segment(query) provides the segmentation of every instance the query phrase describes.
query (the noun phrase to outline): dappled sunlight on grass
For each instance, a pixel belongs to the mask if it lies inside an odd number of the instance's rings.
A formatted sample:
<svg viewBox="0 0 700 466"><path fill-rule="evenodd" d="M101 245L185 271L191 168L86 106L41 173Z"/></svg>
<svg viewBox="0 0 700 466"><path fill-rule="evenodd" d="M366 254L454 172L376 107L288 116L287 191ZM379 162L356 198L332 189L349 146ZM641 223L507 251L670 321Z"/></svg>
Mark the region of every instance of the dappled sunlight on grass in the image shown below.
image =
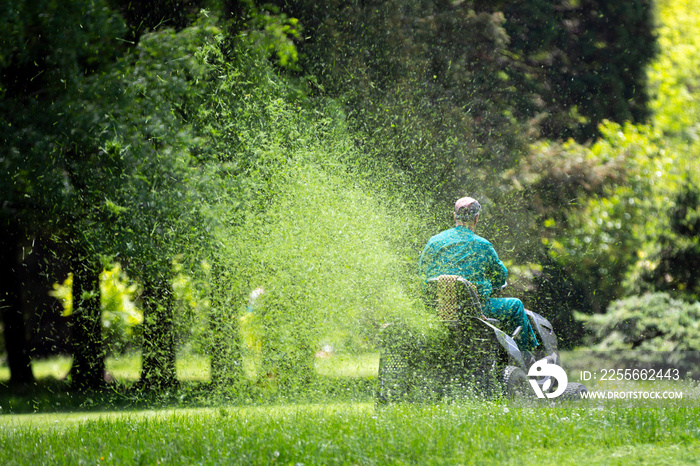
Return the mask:
<svg viewBox="0 0 700 466"><path fill-rule="evenodd" d="M129 421L145 422L150 419L155 419L171 421L183 418L198 418L204 420L210 418L233 415L247 417L283 418L302 412L314 416L341 414L365 414L374 412L374 405L370 403L343 403L309 404L300 403L284 405L244 407L180 408L168 409L144 409L120 411L109 411L58 413L38 413L9 415L0 417L0 429L8 427L29 427L48 428L65 427L76 424L95 420L120 422Z"/></svg>
<svg viewBox="0 0 700 466"><path fill-rule="evenodd" d="M364 378L377 376L379 353L364 353L362 354L331 354L327 356L315 358L315 368L318 375L332 377L351 377ZM107 357L105 363L107 372L113 380L123 382L134 382L139 379L141 368L141 355L138 351L121 355ZM176 367L178 379L182 381L210 381L210 360L208 356L191 353L179 353L176 359ZM32 366L36 379L54 378L61 381L68 375L71 364L71 358L66 356L57 356L33 361ZM255 379L255 363L247 358L244 362L244 369L246 376L250 379ZM0 382L5 382L9 380L9 369L5 366L0 366Z"/></svg>
<svg viewBox="0 0 700 466"><path fill-rule="evenodd" d="M178 380L185 381L208 381L210 378L210 366L209 357L191 353L181 353L177 355L175 364L177 373ZM137 352L133 352L122 355L107 358L106 361L107 372L116 380L121 381L135 381L139 379L141 368L141 354Z"/></svg>
<svg viewBox="0 0 700 466"><path fill-rule="evenodd" d="M105 362L106 372L112 380L122 382L133 382L139 380L141 369L141 352L132 352L121 355L106 357ZM181 353L176 357L176 368L178 379L182 381L208 381L210 377L210 365L208 357L189 353ZM62 380L66 378L70 370L72 358L67 356L55 356L48 358L35 360L31 363L34 375L37 380L51 378ZM0 369L0 382L8 382L10 377L9 367L2 365Z"/></svg>
<svg viewBox="0 0 700 466"><path fill-rule="evenodd" d="M52 377L58 380L64 379L70 370L72 358L65 356L59 356L35 361L32 364L32 368L34 375L37 379Z"/></svg>
<svg viewBox="0 0 700 466"><path fill-rule="evenodd" d="M56 356L48 358L32 360L32 369L34 376L38 379L53 378L59 380L64 379L67 375L70 369L72 358L67 356ZM10 378L10 372L9 367L3 364L4 365L0 365L0 382L7 382Z"/></svg>

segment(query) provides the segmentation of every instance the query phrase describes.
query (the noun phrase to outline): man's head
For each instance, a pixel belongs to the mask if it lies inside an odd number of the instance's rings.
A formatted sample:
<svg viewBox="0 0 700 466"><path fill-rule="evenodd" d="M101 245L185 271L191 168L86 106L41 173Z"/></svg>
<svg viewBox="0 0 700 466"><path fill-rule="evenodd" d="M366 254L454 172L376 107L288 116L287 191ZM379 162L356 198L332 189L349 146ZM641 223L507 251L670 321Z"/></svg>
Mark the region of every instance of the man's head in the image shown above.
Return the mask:
<svg viewBox="0 0 700 466"><path fill-rule="evenodd" d="M455 222L459 225L475 225L479 216L481 206L476 199L469 197L464 197L457 200L455 204L455 209L454 216Z"/></svg>

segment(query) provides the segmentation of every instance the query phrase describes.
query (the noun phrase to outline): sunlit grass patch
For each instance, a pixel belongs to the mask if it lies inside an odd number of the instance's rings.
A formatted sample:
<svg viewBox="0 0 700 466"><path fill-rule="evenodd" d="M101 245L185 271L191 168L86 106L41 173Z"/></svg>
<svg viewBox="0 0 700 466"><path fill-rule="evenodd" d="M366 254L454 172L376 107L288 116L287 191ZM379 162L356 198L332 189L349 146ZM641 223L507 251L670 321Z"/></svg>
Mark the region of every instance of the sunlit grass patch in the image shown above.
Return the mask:
<svg viewBox="0 0 700 466"><path fill-rule="evenodd" d="M372 377L377 375L379 360L379 353L364 353L362 354L343 354L331 355L328 357L317 357L315 360L315 368L318 374L323 376L340 377Z"/></svg>
<svg viewBox="0 0 700 466"><path fill-rule="evenodd" d="M127 353L127 354L116 356L106 358L105 364L107 372L116 380L123 381L137 381L140 375L141 359L140 353Z"/></svg>
<svg viewBox="0 0 700 466"><path fill-rule="evenodd" d="M582 464L582 458L586 459L585 464L603 464L612 466L617 465L621 466L630 464L649 465L690 464L697 464L700 453L700 443L683 443L664 445L652 444L624 445L613 448L598 448L594 446L586 445L568 450L552 450L544 448L531 452L527 462L524 463L537 464L577 465Z"/></svg>
<svg viewBox="0 0 700 466"><path fill-rule="evenodd" d="M70 369L72 359L67 356L54 356L49 358L35 359L32 362L32 368L35 378L40 379L53 378L59 380L65 378ZM10 378L10 371L7 365L2 364L0 367L0 382L7 382Z"/></svg>
<svg viewBox="0 0 700 466"><path fill-rule="evenodd" d="M38 360L32 362L32 368L34 375L37 379L52 377L59 380L66 377L70 369L72 358L65 356L59 356L46 359Z"/></svg>
<svg viewBox="0 0 700 466"><path fill-rule="evenodd" d="M315 358L315 368L317 373L322 376L337 377L372 377L377 375L379 357L378 353L349 354L331 354ZM177 354L176 363L177 378L182 381L210 381L210 360L209 356L187 352ZM139 379L141 368L141 356L139 352L131 352L122 355L106 357L105 363L107 372L113 380L123 382L134 382ZM71 358L67 356L55 356L49 358L32 361L32 366L34 374L37 379L53 378L61 381L68 375L71 364ZM243 360L246 377L252 380L256 377L255 362L250 357ZM9 368L0 365L0 382L8 381L10 377Z"/></svg>
<svg viewBox="0 0 700 466"><path fill-rule="evenodd" d="M176 369L178 379L182 381L206 381L210 380L210 358L204 355L192 353L179 354L176 360Z"/></svg>
<svg viewBox="0 0 700 466"><path fill-rule="evenodd" d="M106 371L113 380L121 382L133 382L139 379L141 371L141 352L131 352L122 355L110 356L105 359ZM210 377L210 365L208 356L191 353L179 353L176 359L177 378L182 381L208 381ZM36 379L40 380L50 378L61 380L66 378L70 370L72 358L68 356L54 356L47 358L32 360L32 370ZM10 372L8 367L3 365L0 369L0 382L7 382L10 378Z"/></svg>
<svg viewBox="0 0 700 466"><path fill-rule="evenodd" d="M210 380L210 362L207 356L189 352L182 352L177 355L175 363L178 380L185 381L206 381ZM106 358L106 370L115 380L125 382L135 381L139 379L141 370L141 356L140 352L131 352L123 355L113 356Z"/></svg>

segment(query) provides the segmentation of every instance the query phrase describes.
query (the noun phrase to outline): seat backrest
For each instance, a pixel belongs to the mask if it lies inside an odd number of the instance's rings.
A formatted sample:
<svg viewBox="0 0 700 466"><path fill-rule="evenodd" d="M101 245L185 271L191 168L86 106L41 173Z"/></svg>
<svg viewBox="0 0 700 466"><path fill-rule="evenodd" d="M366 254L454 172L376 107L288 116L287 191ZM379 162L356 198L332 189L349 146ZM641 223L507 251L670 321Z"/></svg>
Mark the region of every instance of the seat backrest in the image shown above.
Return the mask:
<svg viewBox="0 0 700 466"><path fill-rule="evenodd" d="M463 318L468 316L481 317L483 312L478 293L474 285L466 279L456 275L442 275L428 280L429 294L433 297L429 301L435 308L440 319L446 322L461 322Z"/></svg>

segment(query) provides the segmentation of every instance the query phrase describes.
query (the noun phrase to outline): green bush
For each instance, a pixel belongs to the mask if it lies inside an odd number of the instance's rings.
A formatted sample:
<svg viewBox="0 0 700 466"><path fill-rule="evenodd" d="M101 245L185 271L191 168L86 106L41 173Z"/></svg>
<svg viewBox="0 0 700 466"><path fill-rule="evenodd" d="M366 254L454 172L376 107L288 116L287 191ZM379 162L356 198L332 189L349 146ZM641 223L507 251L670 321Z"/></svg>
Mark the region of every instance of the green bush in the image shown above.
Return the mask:
<svg viewBox="0 0 700 466"><path fill-rule="evenodd" d="M671 298L667 293L652 293L639 296L634 296L612 302L608 309L607 313L590 316L579 313L575 316L584 322L591 333L590 343L598 350L629 350L652 351L700 351L700 302L689 303Z"/></svg>

